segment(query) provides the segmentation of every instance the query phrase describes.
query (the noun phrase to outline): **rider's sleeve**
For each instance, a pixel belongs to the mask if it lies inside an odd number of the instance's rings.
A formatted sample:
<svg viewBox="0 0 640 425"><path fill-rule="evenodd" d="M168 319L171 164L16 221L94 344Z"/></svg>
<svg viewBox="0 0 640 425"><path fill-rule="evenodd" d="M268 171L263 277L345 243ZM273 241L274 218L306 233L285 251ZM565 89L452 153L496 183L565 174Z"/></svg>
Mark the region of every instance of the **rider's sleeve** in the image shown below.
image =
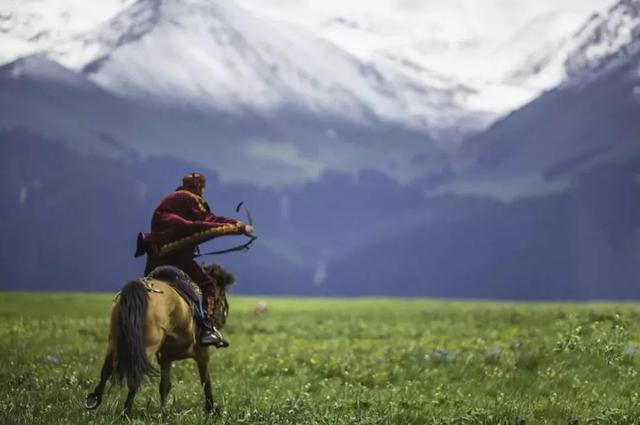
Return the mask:
<svg viewBox="0 0 640 425"><path fill-rule="evenodd" d="M162 221L174 230L183 231L212 231L212 234L220 235L225 234L240 234L244 232L244 225L241 221L229 218L218 216L211 214L201 220L188 220L176 214L166 213L163 216ZM213 232L215 230L218 232Z"/></svg>
<svg viewBox="0 0 640 425"><path fill-rule="evenodd" d="M161 255L184 247L197 245L219 236L244 234L245 226L241 221L230 218L214 215L210 210L207 204L200 199L192 196L187 196L180 199L180 204L175 204L175 209L171 211L165 210L160 219L162 228L167 229L166 233L161 231L157 233L156 244L157 253Z"/></svg>
<svg viewBox="0 0 640 425"><path fill-rule="evenodd" d="M220 216L216 216L211 210L208 204L200 198L190 198L190 207L192 210L192 215L195 219L194 222L209 228L217 228L226 229L235 234L244 232L244 224L238 220L231 218Z"/></svg>

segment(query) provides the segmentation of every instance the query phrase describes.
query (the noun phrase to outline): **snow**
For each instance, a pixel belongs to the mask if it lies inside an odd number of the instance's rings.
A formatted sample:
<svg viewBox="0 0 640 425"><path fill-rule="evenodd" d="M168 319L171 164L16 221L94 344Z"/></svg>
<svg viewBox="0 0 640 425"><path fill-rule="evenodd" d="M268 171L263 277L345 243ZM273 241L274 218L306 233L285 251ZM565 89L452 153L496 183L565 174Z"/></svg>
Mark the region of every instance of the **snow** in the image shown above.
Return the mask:
<svg viewBox="0 0 640 425"><path fill-rule="evenodd" d="M98 83L128 96L138 91L141 95L159 97L171 102L178 102L185 99L205 107L212 104L220 108L240 108L250 105L258 109L267 110L279 106L285 101L294 99L312 109L327 109L333 104L355 114L358 107L346 87L359 94L367 104L372 102L376 96L366 80L359 76L357 68L350 58L321 41L288 33L286 28L273 28L229 6L212 6L206 2L191 2L187 10L180 1L165 1L160 12L163 16L147 35L136 42L120 46L108 56L107 60L93 76ZM380 99L382 106L391 109L385 99Z"/></svg>
<svg viewBox="0 0 640 425"><path fill-rule="evenodd" d="M512 76L513 81L522 82L547 90L562 84L578 84L619 63L624 63L624 59L640 49L640 0L621 0L610 8L593 15L574 33L556 41L552 47L541 49L526 60Z"/></svg>
<svg viewBox="0 0 640 425"><path fill-rule="evenodd" d="M367 1L257 0L219 1L191 0L103 0L89 3L83 0L5 0L0 17L0 63L41 51L70 69L88 72L93 81L122 95L170 103L188 103L204 109L221 109L242 112L246 107L264 114L292 105L316 112L345 116L362 123L375 117L428 131L435 138L459 139L467 133L477 131L560 83L567 74L565 61L579 43L570 36L593 12L611 5L614 0L484 0L389 0ZM627 15L621 15L618 35L612 44L590 44L583 55L589 62L604 57L634 37Z"/></svg>
<svg viewBox="0 0 640 425"><path fill-rule="evenodd" d="M248 108L264 113L294 105L310 111L350 118L354 121L365 123L374 117L428 131L435 135L448 125L468 123L470 127L478 126L480 112L467 110L458 105L452 93L431 86L386 63L369 64L331 42L294 25L276 22L257 16L231 2L212 2L200 0L165 0L161 2L140 0L93 30L59 42L48 51L49 55L72 69L85 70L95 82L108 89L129 97L150 98L162 103L188 103L202 108L241 111Z"/></svg>
<svg viewBox="0 0 640 425"><path fill-rule="evenodd" d="M3 0L0 12L0 33L1 37L0 64L9 62L21 56L50 50L58 43L74 36L91 30L120 11L133 4L134 0L101 0L97 2L89 2L85 0Z"/></svg>
<svg viewBox="0 0 640 425"><path fill-rule="evenodd" d="M542 51L549 53L574 32L590 15L611 5L614 0L566 0L559 2L552 0L452 0L448 1L428 0L380 0L373 2L351 0L347 2L335 0L316 2L309 0L240 0L241 4L255 12L301 26L334 42L361 59L377 64L390 63L400 71L414 75L417 68L422 68L422 82L441 89L461 91L462 95L457 98L463 108L482 111L497 116L503 115L535 98L542 92L560 83L565 74L562 61L542 73L536 73L528 78L513 78L522 68L526 68L531 60L536 60ZM476 93L467 96L465 92Z"/></svg>
<svg viewBox="0 0 640 425"><path fill-rule="evenodd" d="M567 75L576 81L620 63L617 59L627 57L640 50L640 0L622 0L603 14L594 16L574 37L574 48L569 54L566 64Z"/></svg>
<svg viewBox="0 0 640 425"><path fill-rule="evenodd" d="M3 46L0 50L0 64L10 62L16 58L28 55L33 51L32 45L26 41L21 39L12 37L5 34L0 34L0 46Z"/></svg>

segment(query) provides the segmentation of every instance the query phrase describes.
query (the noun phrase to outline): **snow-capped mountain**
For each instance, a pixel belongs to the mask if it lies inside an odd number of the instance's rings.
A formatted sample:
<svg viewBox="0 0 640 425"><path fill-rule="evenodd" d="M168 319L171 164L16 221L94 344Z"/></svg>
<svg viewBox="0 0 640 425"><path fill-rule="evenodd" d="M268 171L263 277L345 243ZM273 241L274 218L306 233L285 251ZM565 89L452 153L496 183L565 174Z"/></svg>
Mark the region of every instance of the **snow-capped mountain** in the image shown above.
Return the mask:
<svg viewBox="0 0 640 425"><path fill-rule="evenodd" d="M0 119L2 127L25 126L60 139L75 147L113 150L113 142L105 143L104 135L145 155L171 155L217 168L222 179L247 179L269 186L316 178L326 169L356 172L374 163L403 182L447 165L446 155L433 142L432 136L441 134L439 126L475 121L476 112L457 107L449 93L366 63L333 44L304 30L259 17L229 1L181 0L139 0L133 3L124 2L111 19L97 22L89 31L76 26L64 34L56 34L54 43L27 41L32 50L65 66L67 79L99 86L101 90L44 89L37 81L48 68L60 76L56 66L48 62L41 72L33 73L40 58L32 56L7 66L3 86L8 87L0 97L15 104ZM5 21L6 36L28 35L17 10ZM28 19L39 30L46 28L47 19ZM239 163L256 169L255 175L243 173ZM47 91L59 92L58 102L53 102ZM82 125L62 125L77 120ZM50 13L42 6L41 15ZM399 147L390 151L389 144Z"/></svg>
<svg viewBox="0 0 640 425"><path fill-rule="evenodd" d="M402 1L382 0L374 2L352 2L299 0L289 2L284 6L276 0L238 0L244 5L267 15L298 24L344 48L356 56L379 67L389 67L410 77L451 93L457 104L469 110L483 111L486 115L485 124L525 104L562 81L558 75L545 74L544 78L513 78L517 71L535 61L542 51L547 55L556 50L559 43L578 29L590 15L611 5L614 0L565 0L561 2L546 0L532 0L506 1L498 0Z"/></svg>
<svg viewBox="0 0 640 425"><path fill-rule="evenodd" d="M32 10L23 20L16 3L12 14L4 15L4 36L22 40L33 51L41 51L71 69L82 71L101 86L125 96L156 100L163 103L192 104L204 109L239 111L248 109L267 114L279 109L300 108L316 113L331 114L361 122L381 120L393 122L438 135L441 130L457 126L475 129L482 114L459 107L450 93L396 71L366 63L333 44L300 28L258 17L229 1L179 0L140 0L133 3L111 1L105 11L119 10L114 16L88 30L52 31ZM27 31L29 22L39 29ZM25 51L25 46L20 46L14 51ZM13 51L3 52L6 59Z"/></svg>
<svg viewBox="0 0 640 425"><path fill-rule="evenodd" d="M568 80L576 80L597 73L602 72L621 64L640 51L640 0L622 0L602 15L594 15L590 21L579 31L575 38L576 47L570 54L565 64Z"/></svg>
<svg viewBox="0 0 640 425"><path fill-rule="evenodd" d="M640 179L640 52L638 48L637 13L639 2L623 0L604 15L593 18L572 40L574 48L562 53L566 67L557 74L563 83L495 123L486 131L467 140L461 151L471 161L471 166L457 169L457 176L429 193L445 194L462 202L446 213L433 214L442 198L434 196L432 205L410 227L376 235L369 245L333 262L327 269L327 276L343 276L346 281L361 279L371 283L366 290L369 295L384 293L388 282L378 277L402 272L400 289L411 295L411 282L428 282L435 294L448 297L459 288L468 296L493 298L502 294L509 299L524 297L601 299L608 298L637 298L640 275ZM362 288L352 289L328 279L331 289L347 295L362 294ZM366 268L355 269L352 264L371 264Z"/></svg>
<svg viewBox="0 0 640 425"><path fill-rule="evenodd" d="M586 14L608 4L613 0L570 1L559 5L549 1L524 1L516 7L496 0L483 4L468 0L423 3L363 2L311 2L304 0L283 4L271 1L238 0L242 8L230 1L124 0L105 0L93 6L79 0L10 0L0 15L0 61L6 62L27 54L42 52L71 69L87 71L95 82L125 95L159 99L164 102L195 103L201 107L231 110L255 109L262 113L291 104L310 110L347 116L355 120L380 119L427 131L436 138L451 141L487 127L492 121L530 100L553 85L507 78L521 58L554 46Z"/></svg>
<svg viewBox="0 0 640 425"><path fill-rule="evenodd" d="M542 45L551 46L572 20L561 10L541 16L529 2L526 15L495 0L484 8L468 0L455 0L424 21L433 10L384 16L384 9L371 8L367 13L313 17L319 26L261 16L244 0L241 7L230 1L180 0L104 0L101 14L86 13L86 3L66 0L54 3L41 1L15 2L2 16L2 36L24 41L28 47L65 66L68 73L49 63L42 67L79 85L96 84L102 91L90 89L95 108L69 96L66 109L83 118L84 126L63 126L60 107L34 117L32 110L44 111L50 100L30 89L28 103L25 99L0 119L5 127L39 121L41 129L65 140L84 141L88 136L104 147L104 134L146 154L175 154L218 167L222 178L237 178L237 162L248 161L261 170L271 169L270 178L260 177L262 183L274 178L283 183L281 166L295 171L296 178L315 178L325 169L358 171L373 163L402 181L450 168L450 157L456 146L450 142L490 124L493 120L529 99L542 88L520 82L516 84L504 76L517 52ZM32 78L39 59L31 58L10 68L15 73L30 64ZM175 138L186 138L182 149L175 148ZM510 19L515 22L505 30L497 24ZM497 31L487 32L486 23L494 23ZM610 0L592 0L590 8ZM145 128L136 127L136 118L145 121ZM106 108L98 104L114 105L105 119ZM433 137L442 141L437 147L430 143ZM119 111L130 108L132 119ZM77 92L78 99L85 99L86 94ZM203 156L203 149L216 151Z"/></svg>
<svg viewBox="0 0 640 425"><path fill-rule="evenodd" d="M636 0L621 0L603 12L594 14L574 34L555 41L553 48L543 49L529 56L511 77L514 82L522 84L528 82L549 89L561 83L574 84L592 78L599 73L624 62L628 58L640 50L640 2Z"/></svg>
<svg viewBox="0 0 640 425"><path fill-rule="evenodd" d="M485 132L466 141L463 151L473 165L450 187L459 192L481 192L495 196L510 198L542 193L562 191L579 175L604 164L622 168L640 154L640 127L637 118L640 114L640 0L622 0L609 10L607 14L594 16L565 46L565 51L558 50L554 65L561 64L562 84L495 124Z"/></svg>
<svg viewBox="0 0 640 425"><path fill-rule="evenodd" d="M50 50L59 43L92 30L132 4L136 0L105 0L89 3L83 0L60 0L52 1L30 0L4 0L0 8L0 64L10 62L20 57Z"/></svg>
<svg viewBox="0 0 640 425"><path fill-rule="evenodd" d="M70 23L54 31L64 17L49 18L54 2L16 1L17 11L2 16L3 39L21 40L24 56L0 67L0 165L5 217L0 223L9 251L0 260L9 287L24 288L49 282L69 288L109 289L141 272L130 255L136 233L147 226L148 213L167 190L173 189L185 170L199 169L209 176L209 193L216 212L226 215L241 197L251 205L262 240L249 259L228 258L239 272L243 291L340 295L424 295L520 298L585 298L638 297L640 242L632 236L639 223L640 127L640 53L623 47L626 56L609 54L623 31L603 18L583 39L561 56L558 81L566 75L564 65L585 55L607 66L587 67L590 79L581 72L463 143L463 161L432 142L422 127L440 113L444 138L459 106L503 88L513 101L511 85L541 89L531 78L550 75L546 66L516 82L502 79L510 67L499 58L516 59L543 43L546 54L570 46L557 42L567 21L555 14L517 22L506 33L483 35L479 27L487 2L457 0L432 2L404 0L420 22L420 5L436 3L452 10L431 20L453 20L457 7L470 25L431 27L427 34L406 34L390 20L380 19L379 1L369 2L373 16L363 18L340 10L336 22L323 18L324 26L344 35L332 41L318 32L258 17L230 2L176 1L101 2L113 5L111 16L78 21L87 2L61 0L54 5ZM351 47L348 34L360 34L372 43ZM82 206L84 221L69 213L69 206ZM511 11L519 8L510 0L493 3ZM627 26L627 13L612 16ZM34 37L51 23L48 36ZM456 51L469 59L456 64ZM28 5L31 21L21 19Z"/></svg>

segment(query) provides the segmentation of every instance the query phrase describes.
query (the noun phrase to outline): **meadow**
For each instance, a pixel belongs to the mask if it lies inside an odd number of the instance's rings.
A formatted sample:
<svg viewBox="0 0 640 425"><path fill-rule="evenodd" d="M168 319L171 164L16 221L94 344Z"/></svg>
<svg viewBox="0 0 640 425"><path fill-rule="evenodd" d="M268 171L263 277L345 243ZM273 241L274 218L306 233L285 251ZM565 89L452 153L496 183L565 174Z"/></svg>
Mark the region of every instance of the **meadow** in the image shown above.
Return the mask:
<svg viewBox="0 0 640 425"><path fill-rule="evenodd" d="M224 333L231 340L231 348L213 351L211 367L214 396L221 409L216 419L206 416L194 361L176 363L173 370L173 386L166 411L160 409L156 378L145 384L136 399L132 420L120 417L126 390L109 386L103 404L97 411L85 411L82 406L85 395L95 386L106 346L109 308L114 294L26 293L0 292L0 424L202 424L215 422L221 424L631 424L640 422L640 383L636 348L640 346L640 304L535 304L372 299L301 299L267 298L268 314L260 316L255 313L257 298L231 296L231 315Z"/></svg>

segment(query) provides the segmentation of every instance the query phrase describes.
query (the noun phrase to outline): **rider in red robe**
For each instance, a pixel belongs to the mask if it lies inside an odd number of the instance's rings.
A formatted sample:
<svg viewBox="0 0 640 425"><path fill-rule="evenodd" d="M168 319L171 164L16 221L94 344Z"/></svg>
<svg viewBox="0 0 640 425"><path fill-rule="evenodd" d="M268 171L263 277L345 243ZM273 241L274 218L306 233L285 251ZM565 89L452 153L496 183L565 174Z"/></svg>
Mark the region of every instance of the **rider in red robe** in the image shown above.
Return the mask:
<svg viewBox="0 0 640 425"><path fill-rule="evenodd" d="M151 222L151 233L139 234L135 257L147 254L145 276L158 266L170 265L177 267L186 273L202 290L205 307L210 321L209 328L204 328L201 334L201 344L212 345L223 348L229 344L214 326L213 319L215 282L194 259L195 250L199 244L218 236L240 234L251 234L254 228L234 219L214 215L202 196L206 183L204 176L198 173L190 173L183 178L183 184L160 202L154 211Z"/></svg>

